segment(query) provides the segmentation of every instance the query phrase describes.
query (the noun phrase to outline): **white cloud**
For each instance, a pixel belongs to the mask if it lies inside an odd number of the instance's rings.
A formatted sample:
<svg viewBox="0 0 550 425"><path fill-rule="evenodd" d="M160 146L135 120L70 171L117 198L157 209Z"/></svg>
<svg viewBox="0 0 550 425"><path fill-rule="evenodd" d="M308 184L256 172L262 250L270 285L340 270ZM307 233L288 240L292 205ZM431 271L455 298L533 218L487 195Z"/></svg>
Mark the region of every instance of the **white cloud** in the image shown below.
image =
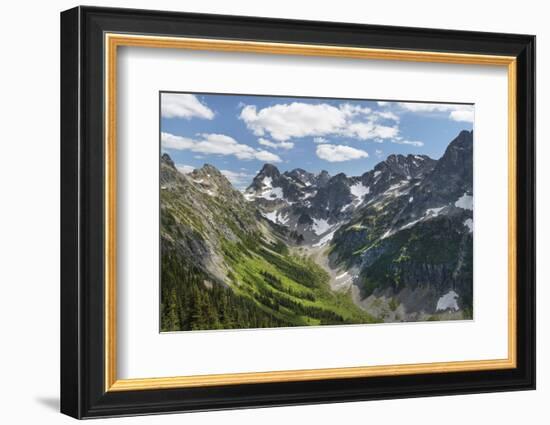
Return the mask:
<svg viewBox="0 0 550 425"><path fill-rule="evenodd" d="M316 153L318 157L327 161L332 162L339 162L368 157L368 153L362 150L353 148L348 146L342 145L321 144L317 146Z"/></svg>
<svg viewBox="0 0 550 425"><path fill-rule="evenodd" d="M395 137L397 138L391 140L392 142L393 143L413 146L420 147L424 146L424 143L420 141L412 141L405 139L404 139L401 137Z"/></svg>
<svg viewBox="0 0 550 425"><path fill-rule="evenodd" d="M179 93L163 93L161 97L161 114L163 118L179 118L190 119L194 117L211 120L214 116L214 112L198 99L195 95Z"/></svg>
<svg viewBox="0 0 550 425"><path fill-rule="evenodd" d="M248 105L243 108L239 117L255 135L260 136L270 135L275 141L284 142L292 138L308 137L320 137L330 135L337 135L351 137L366 140L376 138L391 138L398 134L399 128L377 124L378 118L385 118L369 108L347 103L340 104L338 107L324 103L316 104L293 102L289 104L278 104L258 110L255 105ZM393 119L387 114L385 119Z"/></svg>
<svg viewBox="0 0 550 425"><path fill-rule="evenodd" d="M276 155L270 152L263 150L257 150L247 145L238 143L236 140L229 136L221 134L199 134L200 139L193 139L174 135L166 132L161 132L161 143L163 149L185 150L189 150L193 152L205 154L232 155L239 159L246 160L256 159L261 161L278 162L282 160Z"/></svg>
<svg viewBox="0 0 550 425"><path fill-rule="evenodd" d="M376 149L375 152L376 156L379 158L383 156L383 151L379 149Z"/></svg>
<svg viewBox="0 0 550 425"><path fill-rule="evenodd" d="M328 140L326 138L322 137L314 137L313 140L314 143L319 144L324 144L328 143Z"/></svg>
<svg viewBox="0 0 550 425"><path fill-rule="evenodd" d="M399 102L398 105L403 108L409 111L416 112L434 112L438 111L442 112L451 110L454 105L433 103L425 103L403 102Z"/></svg>
<svg viewBox="0 0 550 425"><path fill-rule="evenodd" d="M347 103L339 105L339 109L347 115L352 116L358 115L359 114L369 115L372 111L371 109L367 107L363 107L359 105L354 105Z"/></svg>
<svg viewBox="0 0 550 425"><path fill-rule="evenodd" d="M264 146L265 146L277 149L284 149L288 150L293 148L295 143L291 142L273 142L263 138L259 138L258 143Z"/></svg>
<svg viewBox="0 0 550 425"><path fill-rule="evenodd" d="M272 162L282 162L282 161L279 156L270 152L264 150L256 151L255 158L261 161Z"/></svg>
<svg viewBox="0 0 550 425"><path fill-rule="evenodd" d="M343 133L345 135L351 137L357 137L364 140L375 139L374 141L380 143L385 139L395 137L399 134L399 127L394 127L379 125L371 121L372 122L360 122L351 124Z"/></svg>
<svg viewBox="0 0 550 425"><path fill-rule="evenodd" d="M195 167L189 165L183 164L176 164L176 166L177 170L183 174L187 174L192 172L195 168Z"/></svg>
<svg viewBox="0 0 550 425"><path fill-rule="evenodd" d="M399 116L398 116L394 113L390 111L377 111L376 114L378 116L381 118L398 122L399 120Z"/></svg>
<svg viewBox="0 0 550 425"><path fill-rule="evenodd" d="M335 129L343 127L346 122L344 113L339 109L327 104L309 104L297 102L289 104L280 104L265 108L258 111L255 105L249 105L243 108L240 117L246 124L248 128L254 132L257 136L262 136L268 133L275 139L281 141L285 141L293 137L301 137L333 133Z"/></svg>
<svg viewBox="0 0 550 425"><path fill-rule="evenodd" d="M456 110L451 112L449 117L453 120L455 121L464 122L468 122L473 123L474 119L474 111L472 110Z"/></svg>
<svg viewBox="0 0 550 425"><path fill-rule="evenodd" d="M242 185L247 183L252 179L253 175L243 172L237 172L229 170L220 170L220 171L230 182L236 186L242 186Z"/></svg>
<svg viewBox="0 0 550 425"><path fill-rule="evenodd" d="M386 106L390 103L386 101L379 101L377 102L378 106Z"/></svg>
<svg viewBox="0 0 550 425"><path fill-rule="evenodd" d="M413 112L427 113L440 112L449 113L448 118L455 121L474 122L474 105L443 104L433 103L419 103L401 102L397 105L404 109Z"/></svg>

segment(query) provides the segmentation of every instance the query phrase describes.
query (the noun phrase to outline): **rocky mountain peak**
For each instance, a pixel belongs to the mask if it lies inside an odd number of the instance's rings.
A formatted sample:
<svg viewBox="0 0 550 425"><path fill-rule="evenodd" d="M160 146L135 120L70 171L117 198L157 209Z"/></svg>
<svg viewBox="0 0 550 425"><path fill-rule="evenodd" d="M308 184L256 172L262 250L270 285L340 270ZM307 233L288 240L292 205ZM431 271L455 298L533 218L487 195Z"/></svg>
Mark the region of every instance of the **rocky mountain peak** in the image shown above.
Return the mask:
<svg viewBox="0 0 550 425"><path fill-rule="evenodd" d="M292 170L291 169L290 174L292 174L300 176L310 174L305 170L301 168L296 168Z"/></svg>
<svg viewBox="0 0 550 425"><path fill-rule="evenodd" d="M172 183L178 174L177 170L173 161L167 153L163 153L161 157L160 164L160 175L159 175L161 186L165 186Z"/></svg>
<svg viewBox="0 0 550 425"><path fill-rule="evenodd" d="M266 163L254 178L251 184L247 189L246 192L250 194L259 193L263 192L270 189L275 186L279 186L279 183L281 179L281 175L277 167L271 164Z"/></svg>
<svg viewBox="0 0 550 425"><path fill-rule="evenodd" d="M170 167L175 169L176 168L174 163L170 156L166 153L163 153L161 157L161 163L169 166Z"/></svg>
<svg viewBox="0 0 550 425"><path fill-rule="evenodd" d="M397 163L404 162L402 161L406 158L403 155L399 154L392 154L387 157L386 162L388 164Z"/></svg>
<svg viewBox="0 0 550 425"><path fill-rule="evenodd" d="M331 177L327 170L323 170L315 176L315 182L318 187L323 187L327 184Z"/></svg>
<svg viewBox="0 0 550 425"><path fill-rule="evenodd" d="M462 130L459 134L456 139L464 139L465 141L472 142L473 138L473 130L467 131L469 130Z"/></svg>
<svg viewBox="0 0 550 425"><path fill-rule="evenodd" d="M192 171L191 176L195 179L199 178L214 179L225 179L221 172L214 166L210 164L205 164L200 168L196 169Z"/></svg>
<svg viewBox="0 0 550 425"><path fill-rule="evenodd" d="M214 166L210 164L205 164L200 168L194 170L185 176L189 179L204 192L211 196L217 195L227 197L233 197L237 191L235 190L228 179Z"/></svg>
<svg viewBox="0 0 550 425"><path fill-rule="evenodd" d="M419 178L420 176L425 175L431 171L437 161L436 161L425 155L414 155L410 154L406 156L399 154L393 154L388 156L386 160L379 163L374 167L375 174L382 173L391 174L402 178L411 179Z"/></svg>
<svg viewBox="0 0 550 425"><path fill-rule="evenodd" d="M462 131L448 146L444 154L437 163L432 177L440 180L447 179L454 181L466 182L471 186L472 182L473 158L472 152L473 148L473 131Z"/></svg>
<svg viewBox="0 0 550 425"><path fill-rule="evenodd" d="M200 170L207 173L220 174L221 176L221 172L214 166L210 164L207 163L203 165L203 166Z"/></svg>
<svg viewBox="0 0 550 425"><path fill-rule="evenodd" d="M473 144L473 131L469 131L463 130L459 134L449 145L446 151L453 150L464 150L471 151Z"/></svg>
<svg viewBox="0 0 550 425"><path fill-rule="evenodd" d="M329 184L332 185L336 184L340 184L343 182L347 182L348 180L348 178L345 173L339 173L329 179Z"/></svg>
<svg viewBox="0 0 550 425"><path fill-rule="evenodd" d="M280 173L277 167L274 165L267 163L266 162L258 174L258 176L265 176L273 178L277 178L280 177Z"/></svg>
<svg viewBox="0 0 550 425"><path fill-rule="evenodd" d="M297 168L290 171L283 173L283 175L292 179L300 184L303 184L308 185L313 183L315 178L314 174L310 173L305 170L300 168Z"/></svg>

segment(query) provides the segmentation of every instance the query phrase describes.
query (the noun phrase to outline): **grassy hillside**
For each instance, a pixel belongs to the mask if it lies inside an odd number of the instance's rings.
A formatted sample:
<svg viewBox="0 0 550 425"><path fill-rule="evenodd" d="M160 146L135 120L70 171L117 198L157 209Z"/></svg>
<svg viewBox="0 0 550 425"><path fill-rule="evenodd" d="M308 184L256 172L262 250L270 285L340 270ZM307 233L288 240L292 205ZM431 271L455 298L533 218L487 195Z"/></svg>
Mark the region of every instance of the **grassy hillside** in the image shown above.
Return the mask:
<svg viewBox="0 0 550 425"><path fill-rule="evenodd" d="M193 266L166 242L163 244L162 267L162 331L252 328L333 324L370 323L374 319L354 305L348 294L330 292L327 273L309 259L290 255L287 247L283 242L268 243L259 235L244 242L223 242L223 255L230 268L225 286L211 281L206 273Z"/></svg>

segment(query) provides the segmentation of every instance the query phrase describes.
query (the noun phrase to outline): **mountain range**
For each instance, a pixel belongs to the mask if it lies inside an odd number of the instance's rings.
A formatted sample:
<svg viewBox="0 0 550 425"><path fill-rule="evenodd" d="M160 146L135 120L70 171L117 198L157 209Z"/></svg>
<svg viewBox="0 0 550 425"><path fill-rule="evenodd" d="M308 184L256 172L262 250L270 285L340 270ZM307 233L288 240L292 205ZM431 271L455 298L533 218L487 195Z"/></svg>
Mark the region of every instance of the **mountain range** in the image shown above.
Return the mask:
<svg viewBox="0 0 550 425"><path fill-rule="evenodd" d="M271 164L265 164L243 192L237 191L220 171L208 164L187 174L179 172L167 153L161 157L161 244L162 330L176 330L410 321L468 319L472 317L473 291L473 132L462 131L448 146L441 158L436 160L424 155L391 155L360 176L331 175L326 171L312 173L300 168L283 172Z"/></svg>

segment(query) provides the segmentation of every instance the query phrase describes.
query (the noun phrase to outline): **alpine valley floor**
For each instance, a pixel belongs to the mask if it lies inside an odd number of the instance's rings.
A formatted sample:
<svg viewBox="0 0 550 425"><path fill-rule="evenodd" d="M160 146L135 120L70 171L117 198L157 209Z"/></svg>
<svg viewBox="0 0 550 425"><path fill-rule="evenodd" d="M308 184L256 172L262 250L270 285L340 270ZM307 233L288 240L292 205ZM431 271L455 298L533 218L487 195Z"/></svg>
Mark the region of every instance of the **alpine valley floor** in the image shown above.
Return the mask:
<svg viewBox="0 0 550 425"><path fill-rule="evenodd" d="M244 192L236 190L218 169L208 164L187 174L180 172L167 154L162 154L160 171L161 243L161 331L170 331L351 324L388 322L471 319L473 314L473 185L472 178L473 132L462 131L449 145L439 161L424 155L391 155L361 176L330 175L325 171L314 174L302 169L281 172L273 165L266 163Z"/></svg>

